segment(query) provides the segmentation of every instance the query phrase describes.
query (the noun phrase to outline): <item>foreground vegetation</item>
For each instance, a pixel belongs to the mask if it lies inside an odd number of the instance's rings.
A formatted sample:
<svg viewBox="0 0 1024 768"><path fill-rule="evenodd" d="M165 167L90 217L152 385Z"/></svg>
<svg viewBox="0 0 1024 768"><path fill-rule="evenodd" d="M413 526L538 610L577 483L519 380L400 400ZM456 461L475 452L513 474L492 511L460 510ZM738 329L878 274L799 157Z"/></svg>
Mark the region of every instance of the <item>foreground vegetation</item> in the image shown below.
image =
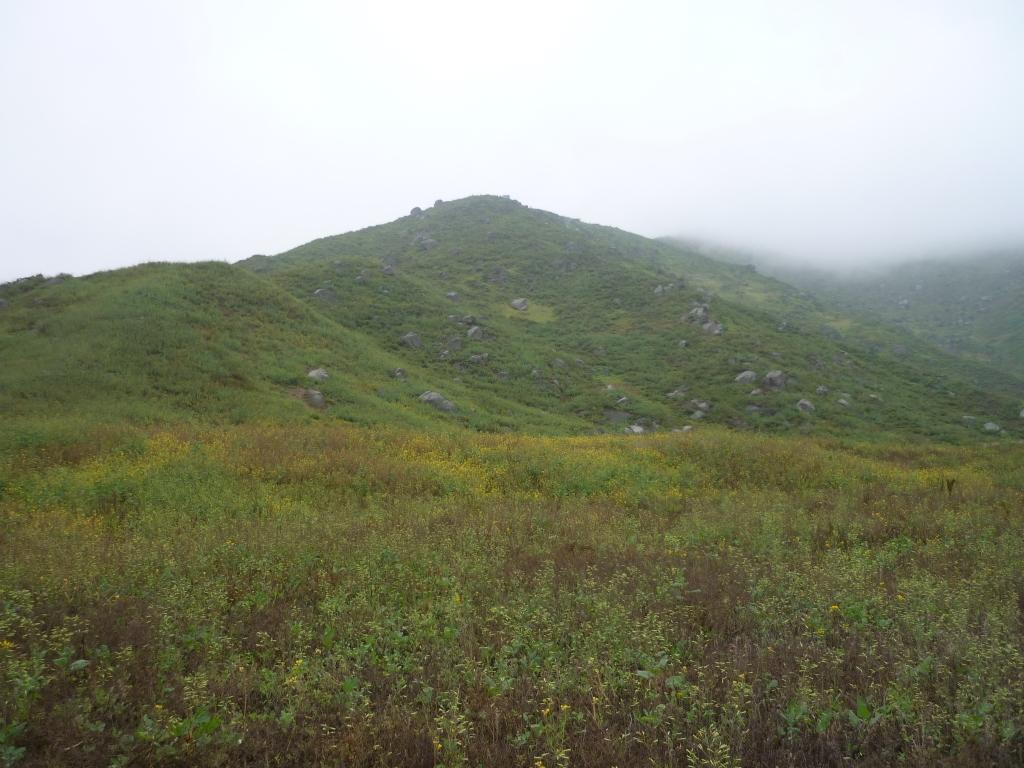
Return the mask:
<svg viewBox="0 0 1024 768"><path fill-rule="evenodd" d="M570 438L420 433L317 425L165 429L90 428L77 435L9 434L0 456L0 757L6 765L722 766L1022 764L1024 758L1024 450L1003 440L998 448L895 447L737 434L710 428L674 435Z"/></svg>

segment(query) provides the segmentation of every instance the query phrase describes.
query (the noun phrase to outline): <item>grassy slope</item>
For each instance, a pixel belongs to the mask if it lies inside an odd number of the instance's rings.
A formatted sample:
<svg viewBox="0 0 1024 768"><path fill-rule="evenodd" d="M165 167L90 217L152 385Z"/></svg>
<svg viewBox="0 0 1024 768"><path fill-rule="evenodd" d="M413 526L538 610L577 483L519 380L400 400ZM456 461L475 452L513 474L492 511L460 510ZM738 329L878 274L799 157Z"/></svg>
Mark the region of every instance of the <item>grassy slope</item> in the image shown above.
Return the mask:
<svg viewBox="0 0 1024 768"><path fill-rule="evenodd" d="M804 430L865 435L906 434L957 441L976 431L959 418L966 413L1008 422L1024 386L1010 377L995 377L898 331L845 317L793 288L739 266L717 262L669 244L535 210L503 198L481 197L445 203L386 225L315 241L275 257L254 257L243 264L346 325L358 328L385 348L428 371L437 388L468 382L475 392L485 392L613 429L604 419L608 410L628 411L631 420L673 428L692 422L690 398L711 400L710 421L770 430ZM735 375L748 367L762 374L777 367L792 377L785 391L750 398L751 386L733 383ZM466 343L445 361L438 358L450 339L466 332L447 318L471 313L488 332L488 340ZM696 302L705 300L727 331L715 338L679 320ZM398 340L407 331L417 331L425 342L423 350L405 349ZM526 296L533 304L526 314L508 308L509 299ZM799 413L794 406L804 396L818 407L813 417ZM311 295L318 288L330 288L336 300L324 303ZM487 351L487 365L469 364L469 356ZM672 400L665 395L683 385L688 396ZM654 287L670 283L681 286L656 296ZM851 408L837 404L841 392L850 394ZM416 243L425 237L437 243L425 251ZM831 388L828 396L815 394L819 384Z"/></svg>
<svg viewBox="0 0 1024 768"><path fill-rule="evenodd" d="M1024 376L1024 276L1024 253L979 254L971 258L926 260L907 264L869 276L845 279L814 273L784 273L784 278L804 285L841 310L848 313L867 313L952 352L1019 377Z"/></svg>

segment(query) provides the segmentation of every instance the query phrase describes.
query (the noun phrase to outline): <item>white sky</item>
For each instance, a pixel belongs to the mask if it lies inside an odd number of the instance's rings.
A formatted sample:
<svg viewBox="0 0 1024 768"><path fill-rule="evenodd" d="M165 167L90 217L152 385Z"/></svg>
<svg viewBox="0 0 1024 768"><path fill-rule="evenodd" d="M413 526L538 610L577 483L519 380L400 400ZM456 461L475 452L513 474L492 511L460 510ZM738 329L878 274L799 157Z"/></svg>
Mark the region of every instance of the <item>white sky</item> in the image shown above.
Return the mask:
<svg viewBox="0 0 1024 768"><path fill-rule="evenodd" d="M41 272L82 273L149 260L238 259L396 218L415 206L477 193L509 194L529 205L654 236L678 233L787 253L825 265L1024 239L1024 3L1019 0L857 0L654 2L468 1L368 2L88 0L2 0L0 12L0 280Z"/></svg>

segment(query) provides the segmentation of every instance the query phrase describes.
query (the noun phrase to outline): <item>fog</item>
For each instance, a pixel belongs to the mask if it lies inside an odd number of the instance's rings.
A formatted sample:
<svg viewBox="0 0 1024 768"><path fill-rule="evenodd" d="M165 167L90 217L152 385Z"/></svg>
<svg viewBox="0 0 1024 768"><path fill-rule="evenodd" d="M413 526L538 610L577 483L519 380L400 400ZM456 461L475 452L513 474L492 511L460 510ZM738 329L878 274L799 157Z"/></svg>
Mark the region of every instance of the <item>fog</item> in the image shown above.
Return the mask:
<svg viewBox="0 0 1024 768"><path fill-rule="evenodd" d="M150 260L241 259L253 253L273 253L321 236L392 220L417 205L479 193L507 194L529 205L654 236L681 235L840 268L927 253L1024 242L1024 5L1017 0L802 2L370 2L171 2L13 0L0 4L0 281L34 273L83 273Z"/></svg>

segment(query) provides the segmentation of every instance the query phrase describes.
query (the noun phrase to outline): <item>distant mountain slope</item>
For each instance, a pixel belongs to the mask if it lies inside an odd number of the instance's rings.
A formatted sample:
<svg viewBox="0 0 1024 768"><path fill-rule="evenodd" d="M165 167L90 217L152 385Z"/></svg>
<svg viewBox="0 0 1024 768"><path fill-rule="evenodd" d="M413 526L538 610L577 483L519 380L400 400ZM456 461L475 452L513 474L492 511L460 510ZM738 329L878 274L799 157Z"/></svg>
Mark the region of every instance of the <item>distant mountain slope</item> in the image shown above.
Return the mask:
<svg viewBox="0 0 1024 768"><path fill-rule="evenodd" d="M257 256L238 264L156 264L55 281L31 279L0 286L0 409L6 417L107 420L240 422L330 419L436 429L460 426L483 430L552 433L669 429L710 422L763 431L798 431L866 438L897 436L958 441L993 437L981 428L987 420L999 423L1005 435L1020 434L1021 381L941 352L907 333L852 318L797 289L745 267L717 262L688 249L526 207L508 199L487 196L437 204L391 223L315 241L278 256ZM322 366L329 378L313 382L306 373ZM306 393L311 388L323 393L322 407ZM419 400L426 391L440 393L433 403Z"/></svg>
<svg viewBox="0 0 1024 768"><path fill-rule="evenodd" d="M826 274L801 271L785 272L785 278L806 287L844 311L866 313L907 330L954 354L964 356L1018 376L1024 376L1024 249L1016 251L982 254L954 259L934 259L912 262L866 276L841 279Z"/></svg>

